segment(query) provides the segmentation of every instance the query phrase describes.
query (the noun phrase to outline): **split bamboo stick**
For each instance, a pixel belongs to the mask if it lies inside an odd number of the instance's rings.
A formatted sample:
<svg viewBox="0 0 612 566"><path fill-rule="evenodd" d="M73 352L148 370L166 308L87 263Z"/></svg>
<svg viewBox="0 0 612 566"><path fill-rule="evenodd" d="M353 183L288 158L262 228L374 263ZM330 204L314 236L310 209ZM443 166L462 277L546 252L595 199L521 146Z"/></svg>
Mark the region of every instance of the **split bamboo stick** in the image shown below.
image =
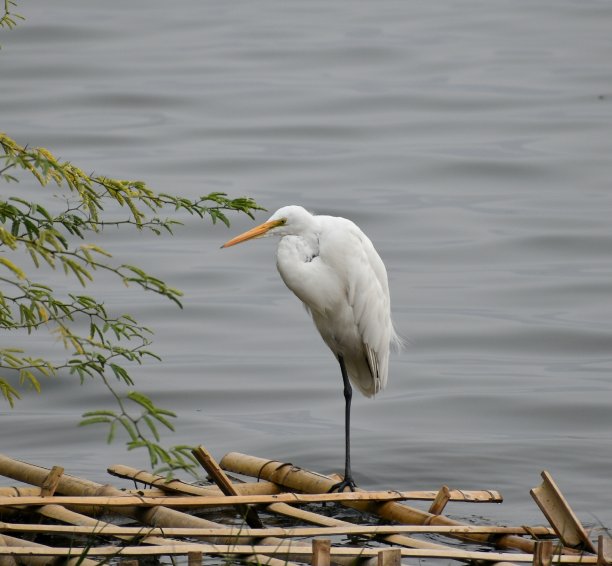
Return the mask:
<svg viewBox="0 0 612 566"><path fill-rule="evenodd" d="M221 466L228 471L254 477L260 477L278 484L286 488L293 489L309 493L325 493L336 483L329 477L310 471L298 468L292 465L237 453L228 453L221 461ZM344 505L377 515L389 520L405 524L462 526L462 523L441 515L435 515L406 505L393 502L379 503L356 501L345 501ZM452 534L451 536L473 542L493 544L501 548L511 548L533 553L534 542L514 535L496 535L473 533Z"/></svg>
<svg viewBox="0 0 612 566"><path fill-rule="evenodd" d="M176 544L158 547L154 546L118 547L112 546L92 547L88 548L88 556L140 556L185 555L191 552L200 552L204 554L229 555L270 554L291 557L298 560L309 560L312 555L311 551L305 554L303 545L293 545L285 547L255 545ZM444 559L468 561L503 562L510 558L516 563L533 563L533 554L506 553L482 551L471 551L459 549L414 549L400 548L401 556L423 559ZM0 555L63 556L74 556L79 549L64 547L57 548L28 546L10 547L0 547ZM332 547L329 552L336 562L339 557L352 558L376 558L382 548ZM591 555L555 555L551 561L556 564L597 565L598 557Z"/></svg>
<svg viewBox="0 0 612 566"><path fill-rule="evenodd" d="M358 491L357 492L323 493L304 494L300 493L284 493L269 495L255 495L193 496L185 497L179 496L151 497L125 494L121 492L115 496L40 496L0 497L0 507L15 506L42 505L49 502L60 505L77 506L83 505L99 507L149 507L161 505L169 507L185 508L193 508L213 506L231 506L249 504L269 504L278 502L296 504L302 504L328 502L379 502L402 501L410 499L415 499L412 492L375 491L377 492Z"/></svg>
<svg viewBox="0 0 612 566"><path fill-rule="evenodd" d="M225 496L237 496L239 495L228 476L224 472L210 453L205 447L201 445L192 450L192 455L196 458ZM264 526L259 517L256 508L251 505L238 504L234 507L250 528L263 528Z"/></svg>
<svg viewBox="0 0 612 566"><path fill-rule="evenodd" d="M585 550L593 553L597 552L587 533L551 476L547 471L543 471L541 475L543 479L542 484L530 491L532 496L563 543L569 546Z"/></svg>
<svg viewBox="0 0 612 566"><path fill-rule="evenodd" d="M77 526L12 523L0 522L0 533L17 533L21 532L33 534L45 533L49 534L88 535L133 537L146 535L155 536L204 538L208 537L225 536L237 539L244 538L261 538L269 536L286 538L295 537L379 535L401 533L438 534L463 534L467 533L492 534L506 534L552 536L555 531L546 527L515 527L475 526L469 525L461 527L450 526L394 525L377 526L371 525L355 525L348 523L344 526L314 527L273 527L258 529L234 527L228 527L216 529L206 528L174 528L170 527L158 528L145 526L139 527L118 526L110 523L106 523L86 517L95 524L88 526L82 523ZM46 512L51 506L46 506L39 509L46 516L76 525L73 518ZM80 515L75 512L73 516Z"/></svg>
<svg viewBox="0 0 612 566"><path fill-rule="evenodd" d="M176 479L168 480L164 477L123 465L115 465L107 468L108 474L154 486L166 491L182 494L203 495L222 495L221 490L215 486L198 486L186 483ZM499 491L493 490L459 490L455 489L448 492L449 500L455 502L490 503L503 503L503 497ZM281 494L282 490L279 486L271 482L262 481L247 483L232 483L239 495L266 495ZM402 492L387 490L373 493L393 494L397 495L397 499L405 499L429 501L435 500L439 492L431 490L423 490ZM38 495L37 493L27 494L22 495Z"/></svg>
<svg viewBox="0 0 612 566"><path fill-rule="evenodd" d="M41 496L50 496L54 495L56 489L60 479L64 472L64 468L57 466L53 466L53 467L43 482L41 486Z"/></svg>

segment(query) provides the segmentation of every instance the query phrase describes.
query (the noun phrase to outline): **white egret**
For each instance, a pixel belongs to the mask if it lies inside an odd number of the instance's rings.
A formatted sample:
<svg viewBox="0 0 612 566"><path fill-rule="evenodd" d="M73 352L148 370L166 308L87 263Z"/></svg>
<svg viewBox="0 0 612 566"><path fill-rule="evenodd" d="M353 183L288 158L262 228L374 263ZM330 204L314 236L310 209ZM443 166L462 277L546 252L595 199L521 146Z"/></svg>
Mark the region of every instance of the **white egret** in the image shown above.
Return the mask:
<svg viewBox="0 0 612 566"><path fill-rule="evenodd" d="M345 218L311 214L300 206L286 206L275 212L268 221L226 242L222 247L226 248L250 239L271 236L281 236L276 255L277 268L287 287L303 302L320 334L339 362L344 386L345 408L345 473L343 481L331 488L340 491L348 487L352 490L355 486L351 471L350 452L350 414L352 394L351 382L366 396L371 397L385 387L387 381L390 342L400 343L391 321L388 282L385 266L369 238L351 221Z"/></svg>

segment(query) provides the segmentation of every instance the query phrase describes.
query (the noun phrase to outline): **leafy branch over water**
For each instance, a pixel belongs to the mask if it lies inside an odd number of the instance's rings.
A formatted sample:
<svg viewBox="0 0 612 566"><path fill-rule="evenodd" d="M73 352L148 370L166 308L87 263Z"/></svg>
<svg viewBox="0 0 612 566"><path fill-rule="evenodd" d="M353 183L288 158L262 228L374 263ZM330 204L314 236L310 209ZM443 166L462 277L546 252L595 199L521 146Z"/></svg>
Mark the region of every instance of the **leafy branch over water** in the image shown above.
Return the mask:
<svg viewBox="0 0 612 566"><path fill-rule="evenodd" d="M16 2L12 0L4 0L4 8L2 13L1 11L0 22L0 28L4 28L11 29L15 28L17 24L17 20L24 20L23 16L22 16L11 11L13 7L16 7Z"/></svg>
<svg viewBox="0 0 612 566"><path fill-rule="evenodd" d="M123 397L115 389L116 382L134 387L128 368L159 357L150 349L152 332L128 314L114 314L98 298L79 292L60 293L43 280L33 278L44 268L62 271L79 289L95 280L96 273L106 272L126 285L132 285L166 298L181 308L181 292L135 265L113 263L111 254L97 244L86 241L86 237L101 233L110 227L126 230L148 231L158 236L172 234L179 220L161 217L162 213L187 214L202 219L229 225L228 213L252 214L259 206L250 198L229 199L224 193L211 193L195 200L153 191L143 181L121 180L88 174L69 162L59 160L46 149L24 147L0 132L0 178L7 183L17 183L22 175L33 176L41 187L55 185L61 192L61 199L54 199L53 208L17 195L0 200L0 330L13 332L19 342L35 332L46 332L58 338L64 352L60 360L43 358L18 347L0 347L0 394L12 408L25 387L29 386L40 392L42 379L62 374L76 375L82 383L89 379L98 379L106 386L119 410L90 411L84 414L83 425L104 423L109 426L108 441L113 440L118 426L128 435L128 449L146 448L153 467L161 465L166 469L188 468L191 464L187 446L176 446L167 450L160 445L159 426L173 431L174 412L156 406L147 396L133 390ZM140 412L132 415L134 407Z"/></svg>

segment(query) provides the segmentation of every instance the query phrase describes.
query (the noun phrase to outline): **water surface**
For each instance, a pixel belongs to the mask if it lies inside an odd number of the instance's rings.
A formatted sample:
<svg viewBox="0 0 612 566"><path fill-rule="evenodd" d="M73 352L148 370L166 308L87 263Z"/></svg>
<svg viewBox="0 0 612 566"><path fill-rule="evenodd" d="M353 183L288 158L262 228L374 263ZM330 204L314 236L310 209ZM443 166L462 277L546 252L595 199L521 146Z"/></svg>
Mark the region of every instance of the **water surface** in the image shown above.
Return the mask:
<svg viewBox="0 0 612 566"><path fill-rule="evenodd" d="M507 501L498 507L448 507L454 517L486 516L508 523L544 522L528 493L548 468L584 523L611 525L612 369L612 74L611 3L602 1L352 2L183 2L175 6L158 0L94 3L61 0L19 3L26 22L1 35L0 127L21 143L45 147L85 169L114 177L144 179L156 190L195 197L212 191L251 196L271 211L295 202L316 212L351 217L371 237L388 267L395 324L409 346L392 358L389 387L374 400L354 398L353 463L358 484L368 488L433 489L445 483L455 488L501 489ZM339 369L302 309L275 272L273 240L260 241L221 251L218 246L253 223L235 216L230 230L189 220L172 240L108 232L103 243L119 260L138 264L185 291L185 311L117 284L97 287L116 312L128 311L156 331L155 346L164 361L134 371L139 389L180 415L172 443L205 444L218 456L236 450L330 472L342 470L343 404ZM28 394L13 411L1 410L2 453L106 482L105 466L117 462L146 466L144 455L124 452L121 442L106 447L104 430L75 428L82 411L113 406L101 388L64 376L45 384L45 395Z"/></svg>

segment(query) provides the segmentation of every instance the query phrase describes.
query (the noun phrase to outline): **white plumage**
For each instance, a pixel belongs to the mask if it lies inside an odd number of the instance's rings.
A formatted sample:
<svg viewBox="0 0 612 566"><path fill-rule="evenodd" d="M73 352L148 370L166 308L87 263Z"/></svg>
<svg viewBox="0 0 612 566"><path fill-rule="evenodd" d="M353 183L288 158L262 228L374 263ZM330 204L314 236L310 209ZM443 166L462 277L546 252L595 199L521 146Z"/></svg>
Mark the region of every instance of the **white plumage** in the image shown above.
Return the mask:
<svg viewBox="0 0 612 566"><path fill-rule="evenodd" d="M385 387L387 381L390 340L395 336L391 322L389 292L385 266L368 237L350 220L337 217L312 215L299 206L283 207L273 215L270 220L286 218L287 222L270 233L286 234L280 240L277 251L277 268L284 282L304 304L309 311L322 338L335 355L342 354L352 383L366 396L372 396Z"/></svg>
<svg viewBox="0 0 612 566"><path fill-rule="evenodd" d="M323 339L340 363L345 381L346 413L346 460L345 479L341 486L355 487L351 477L349 450L350 388L344 374L365 395L371 397L384 388L387 382L390 343L400 343L391 323L388 281L385 266L369 238L351 221L344 218L311 214L300 206L287 206L276 211L267 222L227 242L223 247L228 247L249 239L267 236L280 236L276 257L277 268L284 282L305 305Z"/></svg>

